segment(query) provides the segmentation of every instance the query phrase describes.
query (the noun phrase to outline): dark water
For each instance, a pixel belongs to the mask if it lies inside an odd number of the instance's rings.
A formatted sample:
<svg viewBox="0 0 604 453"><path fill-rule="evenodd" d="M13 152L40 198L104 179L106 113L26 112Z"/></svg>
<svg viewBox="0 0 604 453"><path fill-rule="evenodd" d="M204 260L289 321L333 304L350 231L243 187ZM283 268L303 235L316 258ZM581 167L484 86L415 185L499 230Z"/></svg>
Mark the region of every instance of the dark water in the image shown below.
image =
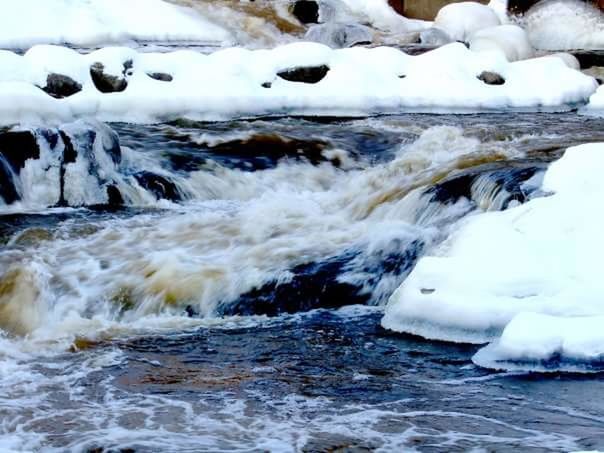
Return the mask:
<svg viewBox="0 0 604 453"><path fill-rule="evenodd" d="M604 375L494 373L475 367L470 359L479 347L431 342L414 337L395 334L380 328L381 307L348 306L273 317L246 316L200 319L193 309L171 320L147 318L139 326L136 319L124 320L93 335L78 335L58 347L45 354L0 336L6 355L0 371L0 447L22 451L287 451L332 452L397 451L567 451L604 448ZM174 178L221 167L257 174L290 162L305 168L327 165L344 174L392 161L402 145L414 143L428 128L445 125L462 128L465 136L478 138L483 146L513 157L501 165L540 167L557 158L568 146L604 140L604 120L569 114L517 114L492 115L407 115L358 120L289 118L208 124L185 122L147 126L115 124L122 146L147 157ZM190 199L177 206L103 206L45 210L32 213L6 213L0 217L0 241L4 253L38 250L40 238L36 235L14 240L24 231L46 231L46 242L72 234L77 239L104 225L145 216L163 219L188 215ZM320 307L341 307L358 301L339 292L340 301L328 300L341 268L323 266ZM302 300L311 290L303 286L280 295L268 287L272 304ZM374 274L389 269L388 254L383 256ZM260 294L252 292L237 301L243 307ZM105 322L101 312L91 312L90 319ZM305 283L315 290L319 280L312 278Z"/></svg>

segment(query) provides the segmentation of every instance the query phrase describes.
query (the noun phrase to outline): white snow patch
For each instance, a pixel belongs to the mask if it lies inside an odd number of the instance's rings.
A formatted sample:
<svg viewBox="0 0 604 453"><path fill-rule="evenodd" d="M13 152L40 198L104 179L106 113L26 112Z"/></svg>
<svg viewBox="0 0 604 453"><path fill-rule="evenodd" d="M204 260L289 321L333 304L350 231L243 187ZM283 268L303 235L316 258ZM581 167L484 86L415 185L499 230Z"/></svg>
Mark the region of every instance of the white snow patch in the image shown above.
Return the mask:
<svg viewBox="0 0 604 453"><path fill-rule="evenodd" d="M476 2L463 2L449 4L443 7L438 13L435 19L434 25L448 33L451 38L457 41L468 41L473 34L482 29L501 25L501 22L496 12L491 8Z"/></svg>
<svg viewBox="0 0 604 453"><path fill-rule="evenodd" d="M523 205L503 212L484 213L465 219L458 231L442 245L436 255L422 258L415 269L390 299L382 323L386 328L440 340L481 343L499 339L476 356L477 364L512 369L517 365L506 365L503 361L546 361L550 359L574 362L602 361L604 357L604 338L601 327L604 320L604 285L599 264L604 253L604 242L600 240L604 219L604 212L600 207L604 192L602 177L604 170L604 143L569 148L563 158L551 165L544 178L541 190L552 195L534 199Z"/></svg>
<svg viewBox="0 0 604 453"><path fill-rule="evenodd" d="M183 117L202 120L216 120L267 115L341 115L360 116L377 113L394 113L402 111L474 111L488 109L566 109L569 105L587 101L597 88L596 80L569 68L558 58L545 57L511 63L498 53L469 51L463 44L453 43L419 56L411 56L393 48L355 48L335 50L317 43L295 43L269 50L226 49L207 55L189 51L179 51L165 54L139 53L129 48L107 48L84 55L65 48L51 46L33 47L23 57L0 50L0 123L11 124L33 120L60 121L85 117L109 121L154 122ZM65 99L54 99L37 87L44 87L47 76L53 72L68 75L82 85L82 91ZM103 63L106 72L125 78L129 84L124 92L103 94L96 89L90 74L90 66L97 62ZM287 81L277 76L281 70L326 65L331 69L322 80L315 84ZM484 71L496 71L505 78L506 84L497 86L487 85L476 77ZM172 82L157 81L148 75L156 72L162 72L173 76ZM132 68L126 72L123 64L132 61Z"/></svg>
<svg viewBox="0 0 604 453"><path fill-rule="evenodd" d="M534 50L525 31L521 27L514 25L501 25L480 30L473 34L469 40L470 50L480 52L501 52L506 57L508 61L517 61L532 58L534 55Z"/></svg>
<svg viewBox="0 0 604 453"><path fill-rule="evenodd" d="M231 41L231 35L222 28L211 23L193 10L169 4L161 0L20 0L3 2L0 18L0 47L9 48L28 48L37 44L69 44L77 46L93 46L112 43L124 43L132 41L173 41L184 42L222 43Z"/></svg>

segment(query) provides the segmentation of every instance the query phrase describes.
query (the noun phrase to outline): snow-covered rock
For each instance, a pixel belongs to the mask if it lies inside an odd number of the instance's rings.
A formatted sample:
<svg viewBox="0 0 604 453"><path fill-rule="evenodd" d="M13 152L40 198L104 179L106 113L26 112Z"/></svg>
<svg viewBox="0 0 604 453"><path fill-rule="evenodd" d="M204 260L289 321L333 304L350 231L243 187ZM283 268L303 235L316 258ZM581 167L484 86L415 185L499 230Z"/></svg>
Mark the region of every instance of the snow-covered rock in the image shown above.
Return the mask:
<svg viewBox="0 0 604 453"><path fill-rule="evenodd" d="M579 365L589 368L591 362L604 360L604 340L601 327L604 316L604 281L601 277L599 264L604 253L604 241L600 241L604 220L604 212L600 208L604 194L601 175L604 170L604 143L584 145L568 149L563 157L549 167L540 186L544 196L503 212L488 212L464 219L459 229L440 248L434 255L422 258L408 278L390 299L382 324L392 330L420 335L427 338L460 342L482 343L495 340L494 344L477 354L475 361L481 365L498 368L533 368L537 362L562 369Z"/></svg>
<svg viewBox="0 0 604 453"><path fill-rule="evenodd" d="M487 109L531 108L567 109L569 105L586 101L597 88L596 80L566 66L560 59L547 57L510 63L501 54L472 52L460 43L450 44L419 56L410 56L397 49L385 47L371 49L358 47L336 50L317 43L296 43L269 50L252 51L240 48L230 48L207 55L189 51L166 53L139 53L130 48L107 48L88 54L81 54L66 48L51 46L36 46L22 56L0 50L0 124L32 120L67 120L89 116L108 121L155 122L182 117L205 120L217 120L268 115L363 115L407 111L477 111ZM52 73L68 76L81 86L81 91L63 99L54 99L42 90ZM98 69L102 64L102 74L114 77L121 90L103 90L98 81ZM494 87L477 78L486 71L499 74L506 82ZM282 75L306 69L314 83L301 83ZM168 82L150 76L160 72Z"/></svg>
<svg viewBox="0 0 604 453"><path fill-rule="evenodd" d="M434 22L435 26L445 31L453 40L460 41L468 41L473 34L482 29L501 25L501 21L495 11L491 8L476 2L462 2L460 3L454 3L444 6L437 15Z"/></svg>
<svg viewBox="0 0 604 453"><path fill-rule="evenodd" d="M546 50L597 49L604 49L604 14L597 8L586 2L578 0L550 0L541 2L530 9L525 16L525 25L531 42L535 48Z"/></svg>
<svg viewBox="0 0 604 453"><path fill-rule="evenodd" d="M532 58L534 55L534 50L525 31L521 27L514 25L501 25L480 30L473 34L469 40L470 49L479 52L491 51L500 52L510 61L517 61Z"/></svg>
<svg viewBox="0 0 604 453"><path fill-rule="evenodd" d="M135 41L163 41L217 43L221 44L231 41L231 36L226 30L212 23L190 9L170 4L162 0L20 0L3 2L0 17L0 48L28 48L37 44L68 44L76 46L94 46Z"/></svg>

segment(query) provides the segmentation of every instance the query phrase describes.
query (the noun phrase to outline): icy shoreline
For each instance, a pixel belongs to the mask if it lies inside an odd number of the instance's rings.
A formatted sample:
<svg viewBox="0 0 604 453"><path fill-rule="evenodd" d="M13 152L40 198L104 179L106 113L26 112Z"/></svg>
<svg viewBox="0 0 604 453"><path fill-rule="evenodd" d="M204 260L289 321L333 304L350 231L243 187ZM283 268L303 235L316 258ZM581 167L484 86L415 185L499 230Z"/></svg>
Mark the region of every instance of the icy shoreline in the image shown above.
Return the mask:
<svg viewBox="0 0 604 453"><path fill-rule="evenodd" d="M107 48L85 55L64 47L36 45L23 56L0 50L0 124L68 121L80 118L94 118L110 122L121 121L148 123L184 118L212 121L246 117L285 115L329 115L352 116L410 111L481 111L515 109L537 110L564 110L587 101L597 88L596 80L571 68L560 58L554 56L531 59L510 63L498 52L472 52L460 43L450 44L418 56L411 56L393 48L354 48L337 50L315 43L295 43L268 50L251 51L239 48L230 48L207 55L189 51L166 53L139 53L129 48ZM53 92L53 76L73 87L69 93Z"/></svg>

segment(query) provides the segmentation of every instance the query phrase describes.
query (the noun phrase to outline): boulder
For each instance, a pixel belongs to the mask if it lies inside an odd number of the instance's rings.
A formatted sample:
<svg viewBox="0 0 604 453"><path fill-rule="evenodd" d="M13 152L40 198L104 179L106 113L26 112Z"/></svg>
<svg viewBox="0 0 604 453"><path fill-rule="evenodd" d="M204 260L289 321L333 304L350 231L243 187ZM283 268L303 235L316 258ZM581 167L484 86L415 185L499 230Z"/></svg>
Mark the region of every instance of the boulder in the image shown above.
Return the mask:
<svg viewBox="0 0 604 453"><path fill-rule="evenodd" d="M47 76L46 86L42 89L51 96L58 99L66 98L75 94L82 90L82 85L68 76L56 73L52 73Z"/></svg>
<svg viewBox="0 0 604 453"><path fill-rule="evenodd" d="M90 75L95 86L100 92L105 93L122 92L127 88L128 84L126 76L132 67L132 61L128 60L123 65L123 70L121 75L113 75L105 73L105 67L100 61L93 64L90 69Z"/></svg>

